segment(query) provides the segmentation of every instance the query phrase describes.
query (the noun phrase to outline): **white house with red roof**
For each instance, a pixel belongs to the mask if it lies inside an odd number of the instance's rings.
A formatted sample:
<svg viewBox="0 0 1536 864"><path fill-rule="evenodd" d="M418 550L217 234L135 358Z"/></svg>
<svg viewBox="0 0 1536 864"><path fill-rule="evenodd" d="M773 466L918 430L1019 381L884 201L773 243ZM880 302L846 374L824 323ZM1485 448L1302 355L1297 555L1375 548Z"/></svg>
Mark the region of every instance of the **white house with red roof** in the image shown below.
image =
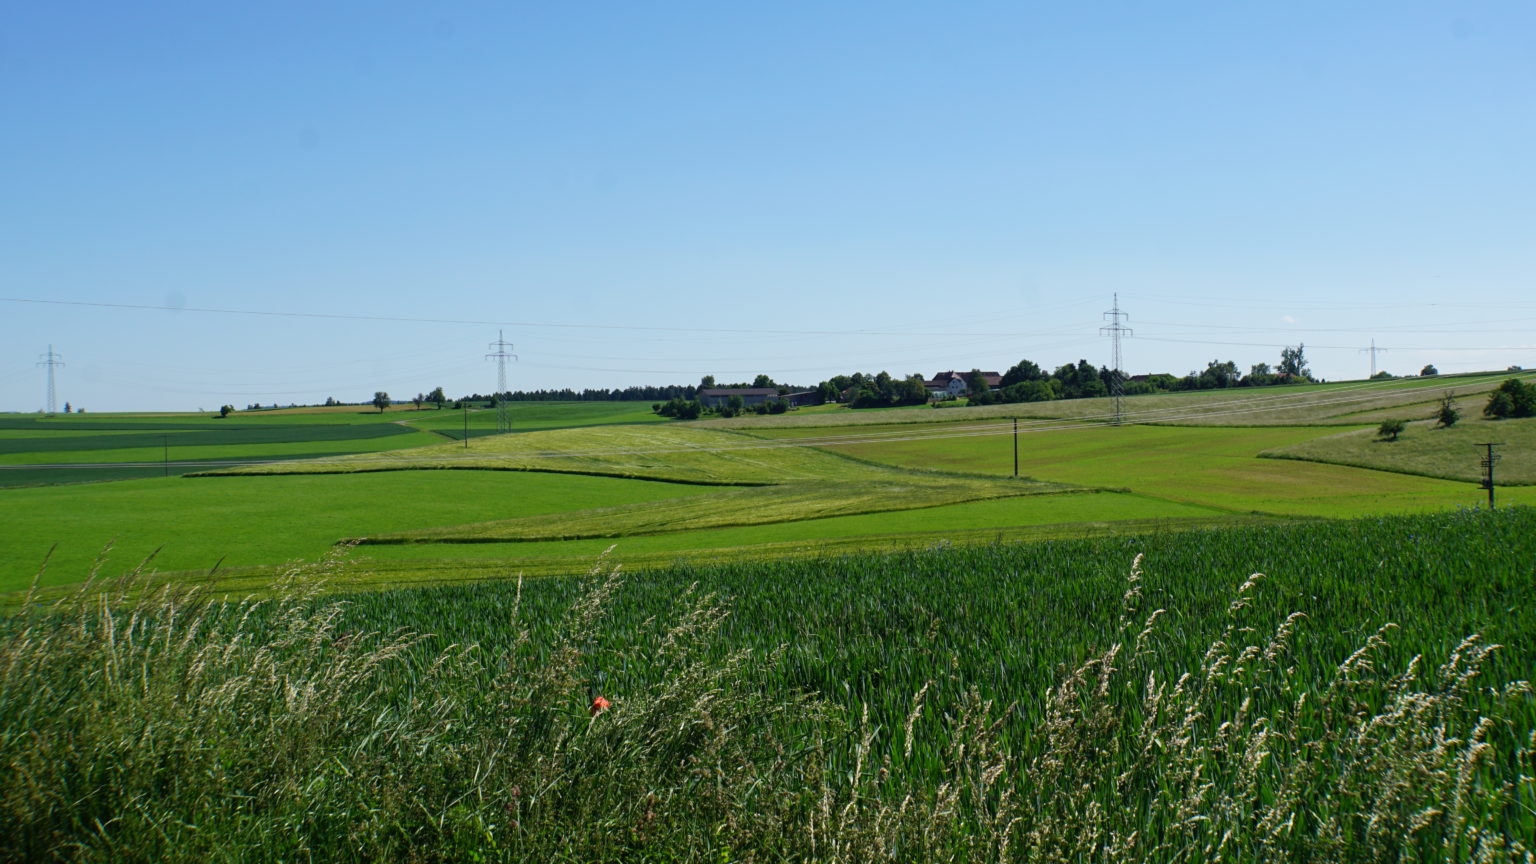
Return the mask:
<svg viewBox="0 0 1536 864"><path fill-rule="evenodd" d="M938 373L931 379L924 382L931 396L937 398L957 398L970 392L968 374L951 370ZM996 372L981 372L982 376L989 388L997 388L1001 386L1001 375Z"/></svg>

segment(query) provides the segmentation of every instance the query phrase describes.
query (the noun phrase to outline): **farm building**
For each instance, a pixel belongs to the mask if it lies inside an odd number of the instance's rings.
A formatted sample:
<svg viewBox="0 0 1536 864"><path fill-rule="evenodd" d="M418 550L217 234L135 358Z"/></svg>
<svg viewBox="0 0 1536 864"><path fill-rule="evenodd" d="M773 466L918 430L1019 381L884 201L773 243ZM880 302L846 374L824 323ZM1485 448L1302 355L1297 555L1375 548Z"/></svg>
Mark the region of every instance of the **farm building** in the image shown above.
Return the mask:
<svg viewBox="0 0 1536 864"><path fill-rule="evenodd" d="M716 408L726 405L732 396L739 396L746 407L765 403L780 396L777 388L710 388L698 390L698 399L705 407Z"/></svg>
<svg viewBox="0 0 1536 864"><path fill-rule="evenodd" d="M968 374L951 370L938 373L931 379L924 382L932 397L943 398L956 398L969 392ZM981 372L990 389L1001 386L1001 375L996 372Z"/></svg>

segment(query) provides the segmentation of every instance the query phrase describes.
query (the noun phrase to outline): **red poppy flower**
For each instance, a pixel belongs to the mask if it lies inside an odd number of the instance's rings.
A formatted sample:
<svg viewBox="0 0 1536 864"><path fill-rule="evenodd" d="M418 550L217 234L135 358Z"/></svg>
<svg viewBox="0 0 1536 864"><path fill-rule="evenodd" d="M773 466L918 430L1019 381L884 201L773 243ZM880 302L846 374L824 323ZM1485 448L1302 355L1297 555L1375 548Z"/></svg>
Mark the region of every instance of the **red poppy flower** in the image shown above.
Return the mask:
<svg viewBox="0 0 1536 864"><path fill-rule="evenodd" d="M594 716L610 708L611 704L607 699L600 695L594 697L589 708L590 714Z"/></svg>

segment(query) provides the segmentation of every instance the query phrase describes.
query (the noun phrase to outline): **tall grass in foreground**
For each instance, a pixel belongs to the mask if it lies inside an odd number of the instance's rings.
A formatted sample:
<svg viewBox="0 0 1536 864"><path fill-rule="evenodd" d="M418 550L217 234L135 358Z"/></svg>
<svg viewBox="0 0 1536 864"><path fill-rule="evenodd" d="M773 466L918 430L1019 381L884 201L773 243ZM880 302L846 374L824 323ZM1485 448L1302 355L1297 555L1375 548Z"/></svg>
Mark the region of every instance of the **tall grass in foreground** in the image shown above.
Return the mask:
<svg viewBox="0 0 1536 864"><path fill-rule="evenodd" d="M133 583L20 612L0 623L0 854L11 860L820 861L1531 861L1536 827L1536 712L1528 685L1498 671L1530 668L1473 635L1399 663L1394 627L1377 624L1353 643L1307 639L1318 618L1274 611L1262 577L1230 576L1209 613L1165 607L1167 575L1154 552L1109 589L1079 584L1067 594L1094 595L1088 638L1032 646L1035 653L1072 659L1048 674L1048 685L997 699L978 659L941 654L954 675L903 676L924 653L900 632L887 639L885 664L866 669L863 657L829 658L868 697L894 688L895 711L865 696L836 705L837 693L795 662L795 647L752 649L729 628L746 607L691 590L631 625L617 621L638 588L602 567L578 584L552 620L531 607L535 586L502 588L497 638L478 645L368 624L388 617L314 595L317 573L298 573L269 600L219 604L173 588L138 594ZM806 580L799 603L825 606L830 588ZM940 583L925 597L934 608L956 583ZM936 550L928 563L969 560Z"/></svg>

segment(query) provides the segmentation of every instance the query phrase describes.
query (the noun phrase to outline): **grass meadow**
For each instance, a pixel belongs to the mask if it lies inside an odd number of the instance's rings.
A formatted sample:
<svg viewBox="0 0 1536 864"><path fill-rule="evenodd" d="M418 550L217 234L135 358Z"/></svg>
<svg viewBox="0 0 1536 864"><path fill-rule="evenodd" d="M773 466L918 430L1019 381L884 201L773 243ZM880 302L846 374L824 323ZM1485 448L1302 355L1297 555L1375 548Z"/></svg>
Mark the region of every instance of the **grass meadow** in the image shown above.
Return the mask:
<svg viewBox="0 0 1536 864"><path fill-rule="evenodd" d="M1509 509L837 555L769 563L716 561L622 574L601 563L588 575L319 597L325 567L299 572L265 601L211 603L170 587L107 600L89 592L0 621L1 856L28 861L1297 861L1528 861L1536 826L1536 706L1526 682L1536 644L1536 511Z"/></svg>
<svg viewBox="0 0 1536 864"><path fill-rule="evenodd" d="M36 861L1523 861L1536 856L1536 705L1527 682L1536 654L1536 508L1536 485L1501 489L1497 512L1456 465L1468 435L1505 434L1507 477L1522 477L1532 420L1410 430L1394 445L1368 443L1372 412L1417 412L1451 382L1415 380L1127 399L1157 425L1105 426L1092 402L853 413L837 408L746 420L660 423L634 403L514 404L514 435L486 435L495 412L470 413L470 439L450 440L464 412L342 409L244 412L225 420L177 415L0 419L0 465L90 464L1 489L0 592L11 591L0 635L0 859ZM152 456L169 441L176 461L250 461L179 476L79 483L85 472ZM1014 478L1012 418L994 408L1072 416L1023 415ZM1452 378L1458 388L1496 386L1492 378Z"/></svg>
<svg viewBox="0 0 1536 864"><path fill-rule="evenodd" d="M616 401L612 402L514 402L507 405L510 430L516 432L617 424L650 424L667 422L652 411L650 402ZM466 424L472 438L497 432L498 417L496 409L474 408L467 412L445 409L429 409L413 413L408 421L413 427L462 440Z"/></svg>
<svg viewBox="0 0 1536 864"><path fill-rule="evenodd" d="M1330 432L1311 427L1244 428L1164 426L1053 426L1043 429L1021 425L1018 439L1020 472L1037 480L1094 487L1116 487L1173 502L1272 515L1339 518L1372 513L1406 512L1473 506L1485 498L1473 483L1339 465L1260 459L1259 455L1309 446ZM778 440L811 440L849 456L895 466L918 466L1001 476L1013 471L1013 437L1008 422L966 424L972 431L960 434L941 431L922 434L900 425L859 427L861 438L827 439L822 430L764 428L755 434ZM1508 502L1536 503L1530 488L1504 490ZM1475 471L1480 457L1476 448L1466 447L1459 456Z"/></svg>
<svg viewBox="0 0 1536 864"><path fill-rule="evenodd" d="M1274 426L1351 426L1399 416L1430 417L1439 398L1448 393L1457 397L1465 407L1486 402L1486 394L1511 377L1536 380L1532 373L1489 372L1463 375L1181 392L1130 396L1121 400L1126 423L1237 427ZM967 422L1018 418L1028 421L1058 420L1108 424L1114 417L1113 399L1094 398L982 406L853 410L841 405L830 411L804 411L770 417L751 416L700 421L712 428L760 429Z"/></svg>
<svg viewBox="0 0 1536 864"><path fill-rule="evenodd" d="M287 562L320 560L340 538L469 521L500 512L527 515L699 494L705 487L593 477L540 474L402 472L340 476L285 476L242 478L174 478L6 490L5 552L0 561L0 591L23 590L47 559L43 585L60 585L79 581L108 546L106 575L131 570L153 554L153 569L197 575L214 569L265 566L265 579Z"/></svg>
<svg viewBox="0 0 1536 864"><path fill-rule="evenodd" d="M1394 456L1393 471L1258 457L1368 439L1369 426L1332 439L1338 427L1161 425L1104 426L1076 421L1020 420L1020 480L1013 479L1012 419L963 419L966 409L865 412L891 420L942 415L950 423L865 423L844 427L794 427L768 416L749 429L720 429L720 421L692 424L633 424L634 403L529 403L525 422L576 425L455 441L400 425L451 421L451 411L342 409L242 412L225 420L183 416L16 418L0 434L5 459L153 455L154 435L186 436L175 449L222 461L240 453L324 447L362 451L216 471L237 476L161 478L5 490L7 530L0 540L0 591L21 589L54 549L44 584L66 585L109 545L103 574L123 572L155 553L153 568L172 577L250 589L293 561L316 561L337 543L360 539L358 584L414 584L471 579L498 572L541 574L580 571L603 548L617 542L616 558L636 567L712 558L775 560L833 550L877 549L1209 525L1231 520L1336 518L1476 506L1486 498L1470 481L1406 475L1419 442L1451 439L1414 426L1397 445L1363 445ZM1189 395L1269 404L1280 395L1312 403L1309 387ZM1418 401L1436 382L1414 379L1364 389L1374 405L1388 394ZM1532 487L1500 489L1500 503L1534 502ZM84 437L96 450L47 451ZM46 483L79 478L71 469L51 469ZM1504 449L1509 469L1528 457L1516 447ZM1475 471L1475 452L1447 446L1442 455L1462 454ZM1497 431L1528 429L1531 421L1505 421ZM837 419L851 412L833 408L811 416ZM1333 390L1353 395L1360 385L1338 385Z"/></svg>
<svg viewBox="0 0 1536 864"><path fill-rule="evenodd" d="M1485 476L1480 460L1486 453L1483 442L1500 443L1494 477L1498 484L1536 486L1536 418L1492 420L1472 416L1444 429L1431 420L1412 421L1396 441L1380 439L1375 428L1354 430L1263 451L1260 456L1293 459L1414 474L1477 483Z"/></svg>

